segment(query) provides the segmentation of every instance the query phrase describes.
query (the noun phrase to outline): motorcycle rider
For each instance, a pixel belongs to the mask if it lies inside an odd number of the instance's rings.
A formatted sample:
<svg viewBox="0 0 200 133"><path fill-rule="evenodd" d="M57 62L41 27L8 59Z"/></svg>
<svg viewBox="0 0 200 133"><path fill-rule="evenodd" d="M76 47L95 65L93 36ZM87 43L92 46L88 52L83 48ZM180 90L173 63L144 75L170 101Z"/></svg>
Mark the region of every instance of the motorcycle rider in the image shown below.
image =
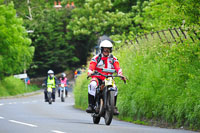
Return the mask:
<svg viewBox="0 0 200 133"><path fill-rule="evenodd" d="M49 70L47 73L48 75L44 82L47 87L48 83L52 83L53 84L53 88L51 89L53 89L52 94L52 98L53 100L51 101L55 102L55 94L57 83L57 79L54 75L54 74L53 70ZM47 88L45 88L44 91L45 102L48 102L47 93Z"/></svg>
<svg viewBox="0 0 200 133"><path fill-rule="evenodd" d="M63 73L62 72L61 77L59 80L61 85L63 83L65 86L65 94L67 98L68 92L67 83L68 81L66 77L66 75L67 74ZM60 97L60 86L58 89L58 97Z"/></svg>
<svg viewBox="0 0 200 133"><path fill-rule="evenodd" d="M108 40L104 40L100 42L100 48L101 52L100 54L93 57L90 63L88 71L88 76L90 76L93 74L94 70L96 70L101 73L105 75L107 75L107 73L102 72L101 68L115 69L118 74L118 75L123 76L122 80L126 80L126 79L122 74L122 70L119 65L119 63L116 57L115 57L111 54L113 46L113 44ZM102 80L106 79L105 78L104 76L92 76L92 79L89 85L88 86L88 102L89 104L87 109L86 110L87 113L91 113L93 112L95 103L94 98L96 91L96 89L101 82L102 84ZM114 115L118 115L119 114L118 110L116 106L117 98L117 92L116 90L115 97L115 102ZM117 88L116 89L117 91Z"/></svg>

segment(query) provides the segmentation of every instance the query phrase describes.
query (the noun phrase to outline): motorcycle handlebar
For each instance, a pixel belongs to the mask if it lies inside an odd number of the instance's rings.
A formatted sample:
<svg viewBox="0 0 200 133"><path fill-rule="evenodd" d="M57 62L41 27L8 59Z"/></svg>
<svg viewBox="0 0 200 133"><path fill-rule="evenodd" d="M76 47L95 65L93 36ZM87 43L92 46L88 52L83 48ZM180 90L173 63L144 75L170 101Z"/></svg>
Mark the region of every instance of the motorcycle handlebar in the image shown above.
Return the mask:
<svg viewBox="0 0 200 133"><path fill-rule="evenodd" d="M118 75L106 75L102 74L97 71L95 71L91 76L87 76L87 79L92 76L101 76L99 75L106 77L106 78L111 77L115 77L126 78L124 76ZM125 84L126 84L126 80L123 80Z"/></svg>
<svg viewBox="0 0 200 133"><path fill-rule="evenodd" d="M94 75L98 74L107 78L110 77L121 77L122 78L124 76L116 75L117 76L110 75L106 75L102 74L97 71L96 70L94 74L91 75L94 76ZM98 76L99 75L97 75L97 76Z"/></svg>

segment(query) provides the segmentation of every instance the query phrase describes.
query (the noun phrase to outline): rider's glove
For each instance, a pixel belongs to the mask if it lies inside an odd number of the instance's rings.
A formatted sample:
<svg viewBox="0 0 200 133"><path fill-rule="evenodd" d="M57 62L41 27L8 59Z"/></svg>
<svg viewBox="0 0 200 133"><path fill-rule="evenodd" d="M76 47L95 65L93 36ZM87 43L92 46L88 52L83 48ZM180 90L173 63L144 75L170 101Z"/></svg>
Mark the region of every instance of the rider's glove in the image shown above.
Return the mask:
<svg viewBox="0 0 200 133"><path fill-rule="evenodd" d="M93 73L93 71L89 69L88 72L88 76L91 76Z"/></svg>
<svg viewBox="0 0 200 133"><path fill-rule="evenodd" d="M121 79L125 81L127 80L125 76L123 76L121 68L118 72L118 75L122 77Z"/></svg>
<svg viewBox="0 0 200 133"><path fill-rule="evenodd" d="M120 76L123 76L121 68L118 72L119 77Z"/></svg>

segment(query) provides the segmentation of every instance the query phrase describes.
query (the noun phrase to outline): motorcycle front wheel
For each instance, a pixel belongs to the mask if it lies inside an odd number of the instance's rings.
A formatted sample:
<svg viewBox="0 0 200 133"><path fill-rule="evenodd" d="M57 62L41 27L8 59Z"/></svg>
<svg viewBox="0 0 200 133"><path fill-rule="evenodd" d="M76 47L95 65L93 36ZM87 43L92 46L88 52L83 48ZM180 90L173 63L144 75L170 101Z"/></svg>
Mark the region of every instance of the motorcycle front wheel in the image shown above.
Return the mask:
<svg viewBox="0 0 200 133"><path fill-rule="evenodd" d="M52 104L52 101L51 94L52 96L51 92L48 92L47 97L48 95L48 100L49 104Z"/></svg>
<svg viewBox="0 0 200 133"><path fill-rule="evenodd" d="M61 102L64 102L65 100L63 92L64 93L62 90L61 95Z"/></svg>
<svg viewBox="0 0 200 133"><path fill-rule="evenodd" d="M112 121L114 109L114 97L115 91L110 91L106 94L108 94L107 97L106 109L104 119L105 117L105 123L106 125L110 125Z"/></svg>

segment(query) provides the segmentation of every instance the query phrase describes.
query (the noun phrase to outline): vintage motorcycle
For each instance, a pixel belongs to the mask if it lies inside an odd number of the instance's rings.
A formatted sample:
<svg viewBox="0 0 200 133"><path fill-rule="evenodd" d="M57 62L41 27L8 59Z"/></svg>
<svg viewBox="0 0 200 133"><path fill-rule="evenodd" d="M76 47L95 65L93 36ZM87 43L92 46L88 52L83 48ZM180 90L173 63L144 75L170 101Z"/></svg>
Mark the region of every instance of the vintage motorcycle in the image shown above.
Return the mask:
<svg viewBox="0 0 200 133"><path fill-rule="evenodd" d="M109 75L104 75L96 71L90 76L100 76L100 75L105 77L105 80L98 86L96 90L95 101L94 113L92 113L93 121L94 124L99 124L101 116L102 117L104 117L106 126L111 124L114 112L114 98L116 90L116 87L114 83L114 77L124 78L123 76L115 75L117 76L112 75L117 72L113 69L102 69L102 72L109 73Z"/></svg>

